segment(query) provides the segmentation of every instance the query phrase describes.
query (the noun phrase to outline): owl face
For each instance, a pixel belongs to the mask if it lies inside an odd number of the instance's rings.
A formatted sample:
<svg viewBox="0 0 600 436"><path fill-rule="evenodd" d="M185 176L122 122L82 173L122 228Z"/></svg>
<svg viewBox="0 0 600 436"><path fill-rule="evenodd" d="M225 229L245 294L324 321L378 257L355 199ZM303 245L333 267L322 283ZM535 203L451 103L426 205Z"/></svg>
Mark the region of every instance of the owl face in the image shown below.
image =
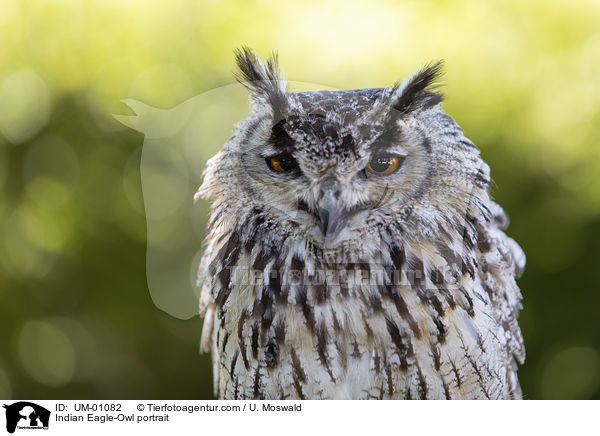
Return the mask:
<svg viewBox="0 0 600 436"><path fill-rule="evenodd" d="M429 166L426 139L418 130L412 129L400 119L393 119L377 127L361 125L369 121L356 119L375 105L382 94L380 90L359 91L366 103L360 108L345 101L344 91L301 93L288 96L296 104L279 121L267 116L262 119L238 152L242 175L247 177L244 184L253 204L261 204L265 214L278 222L286 222L316 242L331 246L360 234L361 228L394 216L407 205L426 180ZM319 110L327 99L340 102L326 110Z"/></svg>
<svg viewBox="0 0 600 436"><path fill-rule="evenodd" d="M242 75L241 80L251 92L251 111L248 118L238 125L236 133L209 167L205 179L205 185L213 178L217 180L230 214L242 223L257 223L251 219L258 216L260 223L274 223L270 230L290 233L329 248L350 240L360 240L372 229L413 213L420 213L424 221L430 220L437 214L448 216L448 210L469 201L460 194L469 194L471 177L457 159L447 159L449 153L440 153L438 135L440 121L438 116L435 127L426 121L429 116L439 115L440 95L429 90L439 71L439 65L430 66L408 80L389 88L334 91L287 92L278 70L276 59L262 62L248 49L237 54ZM416 207L428 195L428 212Z"/></svg>

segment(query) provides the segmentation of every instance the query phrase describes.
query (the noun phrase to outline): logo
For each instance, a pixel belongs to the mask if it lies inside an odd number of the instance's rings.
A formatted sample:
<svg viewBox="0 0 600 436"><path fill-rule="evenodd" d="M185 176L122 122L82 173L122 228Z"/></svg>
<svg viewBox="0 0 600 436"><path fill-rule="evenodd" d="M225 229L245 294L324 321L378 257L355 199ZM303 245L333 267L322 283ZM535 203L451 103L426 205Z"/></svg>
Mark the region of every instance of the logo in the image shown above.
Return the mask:
<svg viewBox="0 0 600 436"><path fill-rule="evenodd" d="M6 409L6 428L9 433L14 433L16 429L48 429L51 412L48 410L34 403L22 401L9 405L2 406Z"/></svg>

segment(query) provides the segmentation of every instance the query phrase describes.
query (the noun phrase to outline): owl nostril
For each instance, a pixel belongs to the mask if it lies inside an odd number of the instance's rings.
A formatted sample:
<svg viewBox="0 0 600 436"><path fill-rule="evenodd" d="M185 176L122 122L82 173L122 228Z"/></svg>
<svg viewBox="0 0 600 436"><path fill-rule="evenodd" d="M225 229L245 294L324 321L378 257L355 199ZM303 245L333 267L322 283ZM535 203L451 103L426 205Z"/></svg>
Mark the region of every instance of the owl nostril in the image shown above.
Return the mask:
<svg viewBox="0 0 600 436"><path fill-rule="evenodd" d="M320 195L320 199L327 197L332 196L336 199L339 199L340 194L340 190L339 183L333 175L327 175L321 182L319 193Z"/></svg>

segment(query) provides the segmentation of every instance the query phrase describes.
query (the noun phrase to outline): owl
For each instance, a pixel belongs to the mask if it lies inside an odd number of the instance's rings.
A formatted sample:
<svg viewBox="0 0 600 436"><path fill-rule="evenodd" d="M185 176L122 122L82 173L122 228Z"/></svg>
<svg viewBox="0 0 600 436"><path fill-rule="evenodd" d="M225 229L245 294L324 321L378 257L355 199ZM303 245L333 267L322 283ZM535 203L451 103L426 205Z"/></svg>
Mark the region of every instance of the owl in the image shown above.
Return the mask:
<svg viewBox="0 0 600 436"><path fill-rule="evenodd" d="M288 92L276 55L262 61L251 49L243 48L235 53L241 81L250 92L249 116L236 125L232 137L207 164L203 182L195 196L213 201L198 278L201 288L200 311L204 318L201 349L212 353L215 396L224 399L519 399L522 395L517 376L517 364L524 362L524 345L517 319L522 297L516 281L524 269L525 256L518 244L503 232L509 222L503 210L489 196L490 173L477 148L441 107L442 97L437 88L442 63L429 64L411 76L387 88Z"/></svg>

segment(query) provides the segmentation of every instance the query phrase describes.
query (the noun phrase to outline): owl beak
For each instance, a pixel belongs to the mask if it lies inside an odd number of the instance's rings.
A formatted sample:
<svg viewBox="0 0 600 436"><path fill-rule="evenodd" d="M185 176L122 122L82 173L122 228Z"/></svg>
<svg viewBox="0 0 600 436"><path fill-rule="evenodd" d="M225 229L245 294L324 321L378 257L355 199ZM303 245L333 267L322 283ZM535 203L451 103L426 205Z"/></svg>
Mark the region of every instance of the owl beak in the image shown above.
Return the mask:
<svg viewBox="0 0 600 436"><path fill-rule="evenodd" d="M339 200L339 182L333 176L329 176L322 181L320 189L320 194L318 202L317 214L319 227L325 239L325 245L333 243L344 227L348 219L349 215L348 211L342 206Z"/></svg>

